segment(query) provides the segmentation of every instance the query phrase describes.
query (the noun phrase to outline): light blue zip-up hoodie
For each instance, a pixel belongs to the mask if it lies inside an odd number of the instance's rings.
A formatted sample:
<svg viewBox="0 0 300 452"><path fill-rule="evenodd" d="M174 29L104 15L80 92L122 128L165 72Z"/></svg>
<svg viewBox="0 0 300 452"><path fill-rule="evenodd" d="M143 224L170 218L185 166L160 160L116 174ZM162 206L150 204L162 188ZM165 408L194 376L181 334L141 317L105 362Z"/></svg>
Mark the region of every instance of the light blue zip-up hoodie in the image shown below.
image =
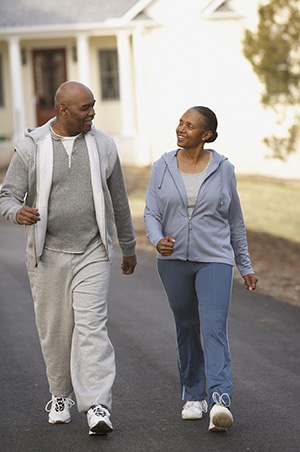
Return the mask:
<svg viewBox="0 0 300 452"><path fill-rule="evenodd" d="M241 275L254 273L250 261L248 250L244 220L236 187L236 178L233 166L226 157L213 150L213 158L200 189L194 210L190 218L188 214L186 190L178 166L176 156L178 149L165 154L153 164L149 184L146 195L146 205L144 215L147 236L155 247L164 236L173 236L176 241L172 255L164 257L160 253L156 256L160 259L174 259L201 262L216 262L234 265L234 260Z"/></svg>

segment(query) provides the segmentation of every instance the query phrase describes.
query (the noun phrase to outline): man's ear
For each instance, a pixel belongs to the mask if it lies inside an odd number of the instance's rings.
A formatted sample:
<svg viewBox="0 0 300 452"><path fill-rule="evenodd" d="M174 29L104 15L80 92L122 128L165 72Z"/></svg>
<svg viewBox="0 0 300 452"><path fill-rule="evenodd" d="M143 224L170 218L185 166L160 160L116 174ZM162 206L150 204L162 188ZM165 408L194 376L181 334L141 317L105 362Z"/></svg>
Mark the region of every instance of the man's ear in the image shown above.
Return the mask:
<svg viewBox="0 0 300 452"><path fill-rule="evenodd" d="M60 114L63 118L67 118L68 117L67 108L64 104L60 104L62 105L59 105L58 110Z"/></svg>

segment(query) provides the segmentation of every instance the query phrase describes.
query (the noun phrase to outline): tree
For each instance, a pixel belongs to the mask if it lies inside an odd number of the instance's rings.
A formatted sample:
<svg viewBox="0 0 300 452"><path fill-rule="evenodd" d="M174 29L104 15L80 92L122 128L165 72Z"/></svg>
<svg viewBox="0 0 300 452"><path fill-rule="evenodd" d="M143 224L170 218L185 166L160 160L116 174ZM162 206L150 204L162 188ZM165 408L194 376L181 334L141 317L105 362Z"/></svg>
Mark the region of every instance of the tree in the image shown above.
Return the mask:
<svg viewBox="0 0 300 452"><path fill-rule="evenodd" d="M286 137L271 136L263 140L272 149L273 157L283 160L291 153L296 152L300 134L300 0L269 0L267 4L262 4L258 10L259 21L255 32L246 29L243 41L243 51L245 56L250 62L254 71L263 85L264 90L261 96L261 101L264 106L272 108L278 114L283 115L292 112L292 120Z"/></svg>

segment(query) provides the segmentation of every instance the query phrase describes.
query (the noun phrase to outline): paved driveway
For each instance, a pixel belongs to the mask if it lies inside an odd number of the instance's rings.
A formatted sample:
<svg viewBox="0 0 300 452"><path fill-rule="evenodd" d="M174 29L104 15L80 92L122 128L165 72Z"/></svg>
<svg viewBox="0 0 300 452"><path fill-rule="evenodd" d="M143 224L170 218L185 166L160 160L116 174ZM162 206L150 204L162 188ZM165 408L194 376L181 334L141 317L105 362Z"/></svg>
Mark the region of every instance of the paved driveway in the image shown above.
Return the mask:
<svg viewBox="0 0 300 452"><path fill-rule="evenodd" d="M106 437L89 437L85 418L72 408L72 422L67 425L49 425L44 407L49 398L44 366L34 322L33 309L24 263L24 240L22 228L0 219L0 351L1 355L0 376L0 448L2 452L29 451L43 452L54 451L87 452L91 451L112 452L218 452L269 452L295 452L300 450L299 404L300 384L300 309L256 293L249 293L239 285L234 286L229 325L232 360L232 375L234 386L233 411L235 423L226 434L208 433L208 416L199 421L181 421L180 414L182 403L180 399L176 359L174 326L170 310L155 269L155 256L139 252L139 264L133 277L123 276L119 268L121 257L116 248L109 298L109 327L117 358L117 377L114 389L113 416L114 432Z"/></svg>

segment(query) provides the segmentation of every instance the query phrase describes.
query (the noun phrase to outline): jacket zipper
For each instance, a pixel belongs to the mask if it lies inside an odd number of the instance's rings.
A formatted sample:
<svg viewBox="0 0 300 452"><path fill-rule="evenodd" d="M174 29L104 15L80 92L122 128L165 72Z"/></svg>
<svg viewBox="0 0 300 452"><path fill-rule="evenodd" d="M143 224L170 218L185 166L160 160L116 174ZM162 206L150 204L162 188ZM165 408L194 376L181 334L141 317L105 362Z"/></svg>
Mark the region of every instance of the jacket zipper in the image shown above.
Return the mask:
<svg viewBox="0 0 300 452"><path fill-rule="evenodd" d="M192 224L191 219L192 221L192 215L189 215L188 218L188 232L187 249L187 260L189 260L189 254L190 240L190 236L192 228Z"/></svg>
<svg viewBox="0 0 300 452"><path fill-rule="evenodd" d="M190 216L187 211L188 219L188 231L187 250L187 260L189 260L190 243L190 239L192 228L193 230L192 223L192 219L194 215L196 208L199 195L200 192L203 184L213 173L211 173L205 178L200 187L198 195L195 206L194 207L193 211Z"/></svg>

